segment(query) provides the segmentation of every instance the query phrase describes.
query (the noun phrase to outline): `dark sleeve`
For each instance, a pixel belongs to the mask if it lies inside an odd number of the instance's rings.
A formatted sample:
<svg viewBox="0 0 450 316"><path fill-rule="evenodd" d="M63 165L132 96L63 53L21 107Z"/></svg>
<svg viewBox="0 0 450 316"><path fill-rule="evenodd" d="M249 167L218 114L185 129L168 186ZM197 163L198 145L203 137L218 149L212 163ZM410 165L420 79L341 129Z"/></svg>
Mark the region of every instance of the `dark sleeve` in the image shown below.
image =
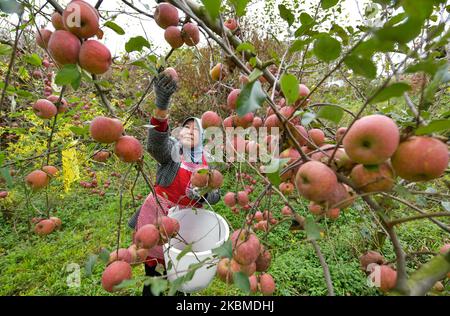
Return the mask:
<svg viewBox="0 0 450 316"><path fill-rule="evenodd" d="M137 222L140 212L141 207L140 206L137 210L129 220L128 223L128 225L131 229L135 229L137 224Z"/></svg>
<svg viewBox="0 0 450 316"><path fill-rule="evenodd" d="M153 117L152 118L150 123L156 127L150 128L149 127L147 145L147 150L158 163L163 164L172 161L171 155L172 147L173 143L169 141L169 135L170 133L167 120L159 120Z"/></svg>
<svg viewBox="0 0 450 316"><path fill-rule="evenodd" d="M213 205L219 202L221 197L220 191L219 189L208 192L205 196L206 201L207 200L209 204Z"/></svg>

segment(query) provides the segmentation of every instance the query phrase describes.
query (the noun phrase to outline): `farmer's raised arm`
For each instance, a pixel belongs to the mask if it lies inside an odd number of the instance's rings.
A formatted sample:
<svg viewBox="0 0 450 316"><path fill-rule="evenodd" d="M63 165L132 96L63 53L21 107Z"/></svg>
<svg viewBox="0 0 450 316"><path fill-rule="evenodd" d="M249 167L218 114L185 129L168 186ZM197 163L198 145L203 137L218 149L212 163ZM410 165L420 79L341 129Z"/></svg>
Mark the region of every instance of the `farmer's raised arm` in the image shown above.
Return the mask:
<svg viewBox="0 0 450 316"><path fill-rule="evenodd" d="M156 98L155 102L157 109L156 108L154 114L151 119L151 123L154 127L150 128L148 133L147 150L158 163L163 164L171 161L171 154L173 143L169 140L168 111L171 95L176 91L177 87L176 79L174 79L164 71L155 79L154 88Z"/></svg>

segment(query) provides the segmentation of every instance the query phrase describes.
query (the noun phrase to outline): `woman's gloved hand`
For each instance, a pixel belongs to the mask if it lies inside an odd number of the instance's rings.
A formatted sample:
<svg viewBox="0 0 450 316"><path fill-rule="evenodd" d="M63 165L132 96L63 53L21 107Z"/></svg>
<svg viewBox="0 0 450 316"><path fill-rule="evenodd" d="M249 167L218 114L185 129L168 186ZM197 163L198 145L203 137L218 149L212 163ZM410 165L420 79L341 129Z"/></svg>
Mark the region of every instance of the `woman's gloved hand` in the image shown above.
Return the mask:
<svg viewBox="0 0 450 316"><path fill-rule="evenodd" d="M160 73L155 80L154 85L154 90L156 97L155 103L158 108L162 110L167 110L169 106L171 96L175 92L177 88L177 84L175 80L171 77L164 73Z"/></svg>
<svg viewBox="0 0 450 316"><path fill-rule="evenodd" d="M201 196L198 188L190 186L188 186L186 190L186 195L189 199L199 201L203 198Z"/></svg>

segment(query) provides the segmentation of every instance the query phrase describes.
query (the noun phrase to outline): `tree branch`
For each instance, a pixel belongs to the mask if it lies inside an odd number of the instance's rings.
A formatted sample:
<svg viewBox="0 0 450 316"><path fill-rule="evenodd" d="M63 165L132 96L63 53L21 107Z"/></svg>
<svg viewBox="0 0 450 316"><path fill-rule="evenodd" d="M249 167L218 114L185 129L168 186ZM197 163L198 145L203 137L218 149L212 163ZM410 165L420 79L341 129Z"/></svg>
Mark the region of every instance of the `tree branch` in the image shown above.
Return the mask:
<svg viewBox="0 0 450 316"><path fill-rule="evenodd" d="M7 86L8 88L9 81L16 56L16 53L19 39L23 31L19 30L22 23L23 14L23 10L22 12L19 16L19 20L16 29L15 39L12 51L8 68L5 78L4 82L4 86L2 92L0 100L0 111L4 110L3 109L3 105L6 94Z"/></svg>
<svg viewBox="0 0 450 316"><path fill-rule="evenodd" d="M324 272L324 276L326 283L328 291L328 296L335 296L334 289L333 287L330 273L329 268L322 254L319 246L315 240L310 240L310 241L314 248L321 264L322 268Z"/></svg>
<svg viewBox="0 0 450 316"><path fill-rule="evenodd" d="M434 213L422 214L414 216L408 217L392 220L388 222L388 225L393 226L410 221L412 221L425 218L438 217L445 217L450 216L450 212L437 212L439 213Z"/></svg>
<svg viewBox="0 0 450 316"><path fill-rule="evenodd" d="M405 200L390 194L385 193L381 193L381 194L397 201L404 204L405 205L422 214L426 214L425 212L416 206ZM432 218L427 218L442 229L448 233L450 233L450 227L447 226L443 223L437 220Z"/></svg>

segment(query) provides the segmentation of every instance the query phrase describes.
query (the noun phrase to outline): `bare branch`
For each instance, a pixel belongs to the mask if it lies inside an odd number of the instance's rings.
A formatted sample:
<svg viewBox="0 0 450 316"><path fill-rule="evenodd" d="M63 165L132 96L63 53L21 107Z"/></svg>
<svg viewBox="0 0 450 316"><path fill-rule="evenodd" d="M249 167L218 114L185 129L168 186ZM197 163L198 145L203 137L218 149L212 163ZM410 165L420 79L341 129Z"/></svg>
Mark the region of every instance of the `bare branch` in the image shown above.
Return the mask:
<svg viewBox="0 0 450 316"><path fill-rule="evenodd" d="M328 265L327 264L323 255L322 254L319 246L315 240L310 240L310 241L314 248L321 264L322 268L324 272L324 276L326 283L328 291L328 296L335 296L334 289L332 283L331 277Z"/></svg>
<svg viewBox="0 0 450 316"><path fill-rule="evenodd" d="M0 111L3 110L3 105L6 94L7 86L8 88L9 81L14 64L19 39L24 30L20 31L20 27L22 23L23 14L23 10L21 14L20 14L18 23L16 29L15 39L12 51L8 68L5 78L4 82L4 86L2 92L0 100Z"/></svg>

